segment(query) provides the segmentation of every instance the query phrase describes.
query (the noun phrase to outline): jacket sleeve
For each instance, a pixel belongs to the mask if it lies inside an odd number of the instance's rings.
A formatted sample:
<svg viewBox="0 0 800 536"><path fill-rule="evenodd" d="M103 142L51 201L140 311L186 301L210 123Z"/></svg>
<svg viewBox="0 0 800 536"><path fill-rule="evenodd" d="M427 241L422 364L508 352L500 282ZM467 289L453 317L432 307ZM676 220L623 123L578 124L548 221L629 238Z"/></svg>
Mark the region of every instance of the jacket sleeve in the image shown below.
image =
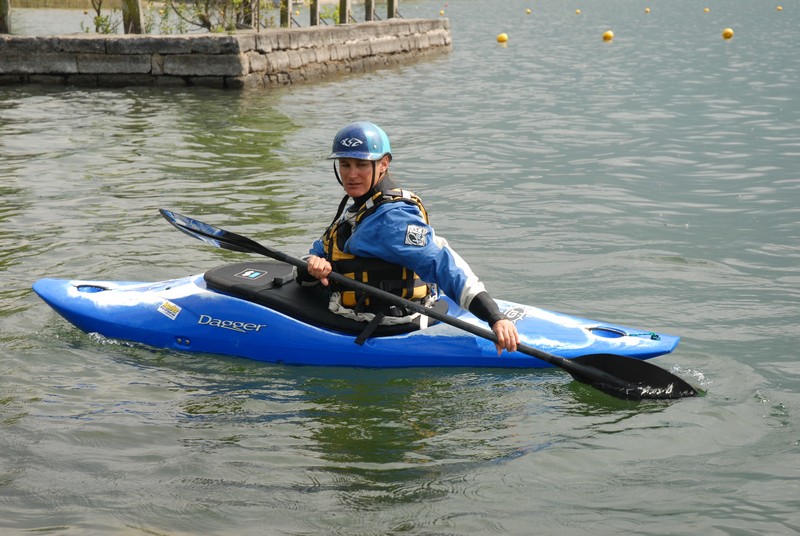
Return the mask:
<svg viewBox="0 0 800 536"><path fill-rule="evenodd" d="M499 308L496 303L486 291L476 294L469 307L469 311L492 327L496 321L507 318L504 314L500 312Z"/></svg>
<svg viewBox="0 0 800 536"><path fill-rule="evenodd" d="M325 252L321 237L313 242L311 247L309 250L307 257L312 255L320 257L325 257Z"/></svg>

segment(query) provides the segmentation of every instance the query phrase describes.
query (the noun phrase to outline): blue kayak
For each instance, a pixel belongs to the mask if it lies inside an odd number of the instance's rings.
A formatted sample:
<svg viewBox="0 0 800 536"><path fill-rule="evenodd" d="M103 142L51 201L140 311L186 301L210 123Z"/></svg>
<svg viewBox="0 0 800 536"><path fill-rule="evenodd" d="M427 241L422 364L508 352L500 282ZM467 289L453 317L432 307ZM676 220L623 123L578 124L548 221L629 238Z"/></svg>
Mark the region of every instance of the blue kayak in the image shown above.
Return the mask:
<svg viewBox="0 0 800 536"><path fill-rule="evenodd" d="M158 348L242 357L266 362L305 365L367 367L473 367L540 368L553 366L543 360L518 352L498 356L492 342L442 322L416 320L411 324L371 326L327 311L328 294L321 286L306 288L294 282L292 266L280 262L258 261L223 265L202 274L158 282L101 281L42 279L33 284L34 291L63 317L86 333L97 333L107 338L140 343ZM673 352L680 337L591 320L497 299L500 309L515 322L524 344L567 359L593 354L614 354L643 360ZM435 310L483 328L487 325L444 296L435 304Z"/></svg>

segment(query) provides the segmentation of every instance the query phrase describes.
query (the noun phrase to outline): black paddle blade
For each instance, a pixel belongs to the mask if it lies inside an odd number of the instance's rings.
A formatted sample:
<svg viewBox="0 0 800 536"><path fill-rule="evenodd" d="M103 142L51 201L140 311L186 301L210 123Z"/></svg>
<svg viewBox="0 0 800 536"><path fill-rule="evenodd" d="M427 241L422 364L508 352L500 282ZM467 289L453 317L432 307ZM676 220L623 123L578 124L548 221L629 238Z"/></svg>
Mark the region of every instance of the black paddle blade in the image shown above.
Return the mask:
<svg viewBox="0 0 800 536"><path fill-rule="evenodd" d="M662 368L645 361L628 357L611 354L594 354L575 358L570 360L597 373L583 378L579 370L569 370L575 379L595 387L613 396L620 398L635 400L648 399L674 399L697 396L697 390L681 378ZM603 381L602 376L612 377L614 381Z"/></svg>
<svg viewBox="0 0 800 536"><path fill-rule="evenodd" d="M246 247L237 245L236 241L250 240L224 230L165 209L159 209L159 211L164 218L175 227L188 235L201 240L216 247L233 251L249 253L253 252L253 247ZM252 242L257 247L258 243Z"/></svg>

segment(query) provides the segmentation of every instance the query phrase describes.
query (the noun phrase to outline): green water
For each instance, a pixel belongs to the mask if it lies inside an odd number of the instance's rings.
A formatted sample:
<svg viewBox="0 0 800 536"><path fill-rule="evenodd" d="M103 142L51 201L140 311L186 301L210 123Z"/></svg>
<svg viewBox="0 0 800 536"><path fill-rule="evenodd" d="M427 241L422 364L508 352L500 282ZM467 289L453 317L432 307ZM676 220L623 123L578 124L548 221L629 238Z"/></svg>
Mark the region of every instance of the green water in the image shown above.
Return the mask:
<svg viewBox="0 0 800 536"><path fill-rule="evenodd" d="M739 0L724 2L606 0L602 2L451 0L401 3L404 17L450 17L454 45L453 54L413 65L325 83L247 93L186 89L93 90L26 86L0 88L0 330L3 370L0 376L0 526L5 534L481 534L796 534L800 529L800 382L798 308L800 293L800 61L796 52L798 6ZM562 372L445 369L384 371L277 366L235 359L157 351L86 336L64 322L29 290L38 277L159 280L196 273L244 255L214 249L176 232L158 216L157 208L168 207L299 255L331 219L340 192L326 159L330 138L341 124L367 118L384 126L393 142L395 178L424 197L435 227L467 258L495 295L573 314L682 335L677 351L654 361L707 391L704 397L669 403L620 402L573 382ZM509 33L507 47L495 43L500 32ZM730 42L720 36L726 26L736 31ZM609 44L600 37L610 28L617 37Z"/></svg>

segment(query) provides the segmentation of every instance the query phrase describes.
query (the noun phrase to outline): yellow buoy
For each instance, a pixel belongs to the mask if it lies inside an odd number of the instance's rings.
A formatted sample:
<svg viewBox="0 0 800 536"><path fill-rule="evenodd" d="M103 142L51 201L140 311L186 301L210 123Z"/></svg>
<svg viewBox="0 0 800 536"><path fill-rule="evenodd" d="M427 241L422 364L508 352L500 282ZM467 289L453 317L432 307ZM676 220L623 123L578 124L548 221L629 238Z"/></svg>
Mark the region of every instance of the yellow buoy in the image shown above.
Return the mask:
<svg viewBox="0 0 800 536"><path fill-rule="evenodd" d="M529 8L527 8L525 12L527 13L525 14L529 14L527 15L531 14L531 9Z"/></svg>
<svg viewBox="0 0 800 536"><path fill-rule="evenodd" d="M725 28L722 33L722 37L727 40L732 38L734 34L734 31L730 28Z"/></svg>
<svg viewBox="0 0 800 536"><path fill-rule="evenodd" d="M710 9L708 8L704 8L704 13L709 13L710 11Z"/></svg>
<svg viewBox="0 0 800 536"><path fill-rule="evenodd" d="M611 30L607 30L609 31L604 32L603 36L602 36L604 41L612 41L614 38L614 34Z"/></svg>
<svg viewBox="0 0 800 536"><path fill-rule="evenodd" d="M440 10L439 14L440 16L444 16L445 12L444 10Z"/></svg>
<svg viewBox="0 0 800 536"><path fill-rule="evenodd" d="M578 15L581 14L581 10L580 9L576 9L575 13Z"/></svg>
<svg viewBox="0 0 800 536"><path fill-rule="evenodd" d="M505 33L500 33L497 37L497 42L500 43L506 43L508 40L508 35Z"/></svg>
<svg viewBox="0 0 800 536"><path fill-rule="evenodd" d="M780 5L776 7L777 11L782 11L783 7L782 9L782 5L781 7Z"/></svg>
<svg viewBox="0 0 800 536"><path fill-rule="evenodd" d="M650 13L650 8L648 7L646 8L645 9L645 13L648 14Z"/></svg>

